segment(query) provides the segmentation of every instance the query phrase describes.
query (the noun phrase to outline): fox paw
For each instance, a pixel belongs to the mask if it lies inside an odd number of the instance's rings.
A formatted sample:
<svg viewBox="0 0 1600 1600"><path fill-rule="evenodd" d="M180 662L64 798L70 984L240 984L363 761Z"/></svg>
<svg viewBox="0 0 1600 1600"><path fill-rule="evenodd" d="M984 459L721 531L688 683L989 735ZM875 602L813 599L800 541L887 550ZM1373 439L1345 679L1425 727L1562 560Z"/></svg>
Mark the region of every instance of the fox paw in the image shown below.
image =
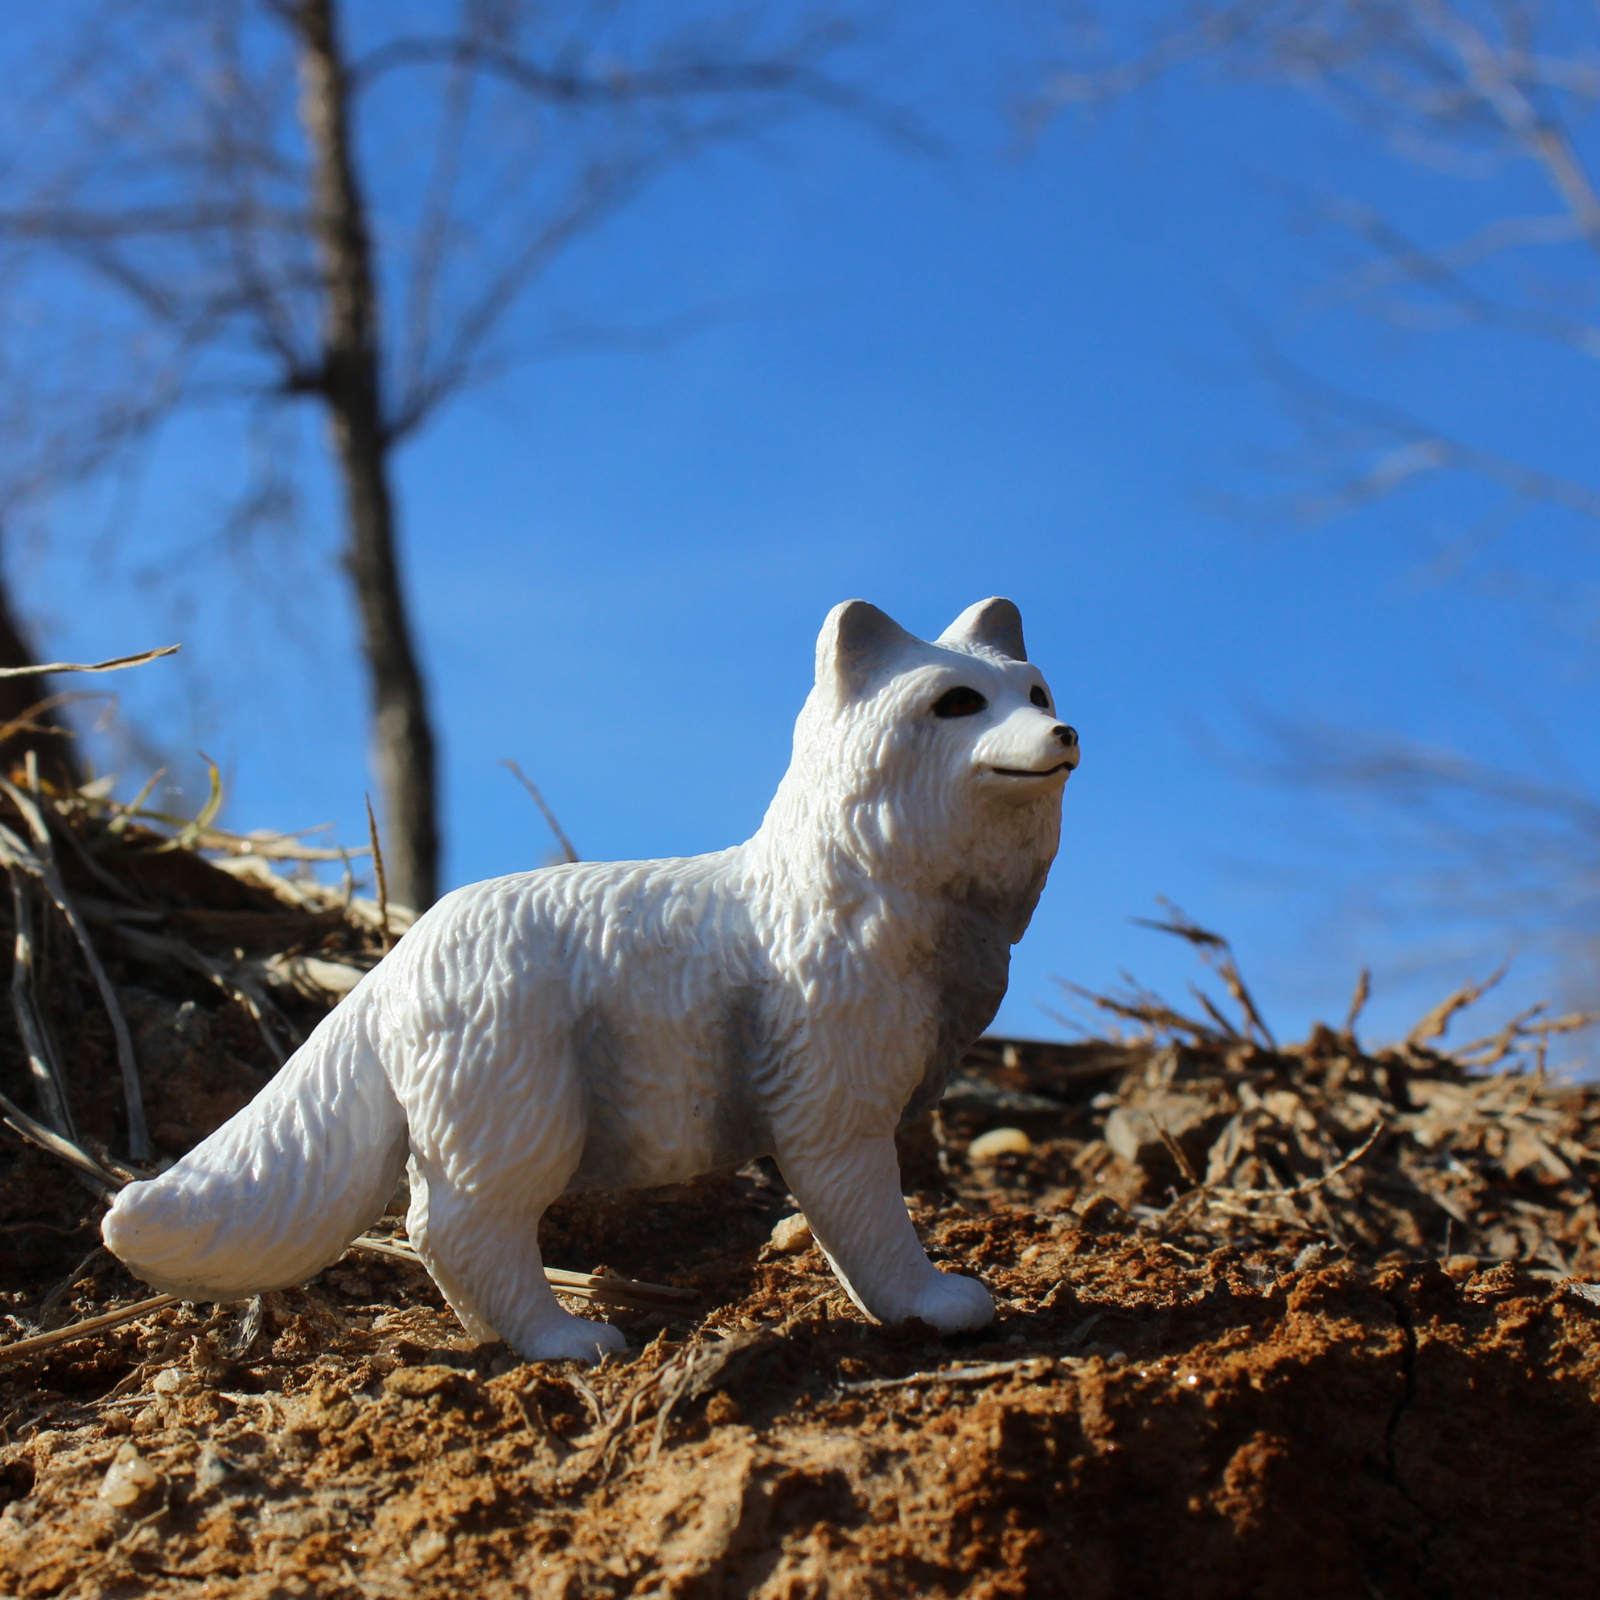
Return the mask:
<svg viewBox="0 0 1600 1600"><path fill-rule="evenodd" d="M625 1350L627 1341L621 1330L607 1323L563 1313L561 1321L547 1323L530 1337L508 1340L523 1358L529 1361L571 1359L592 1363L599 1361L605 1354Z"/></svg>
<svg viewBox="0 0 1600 1600"><path fill-rule="evenodd" d="M903 1319L915 1317L943 1333L954 1333L983 1327L993 1320L995 1313L993 1299L984 1285L972 1278L935 1270L904 1312Z"/></svg>

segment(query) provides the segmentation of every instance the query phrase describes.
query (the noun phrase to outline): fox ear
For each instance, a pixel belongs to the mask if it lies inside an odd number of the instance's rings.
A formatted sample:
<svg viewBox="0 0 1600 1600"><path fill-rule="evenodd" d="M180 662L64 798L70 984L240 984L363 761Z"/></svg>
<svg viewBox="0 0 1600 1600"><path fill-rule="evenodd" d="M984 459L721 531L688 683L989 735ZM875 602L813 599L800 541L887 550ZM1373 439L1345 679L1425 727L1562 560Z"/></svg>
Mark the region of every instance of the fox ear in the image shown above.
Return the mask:
<svg viewBox="0 0 1600 1600"><path fill-rule="evenodd" d="M840 603L828 615L817 641L816 678L817 686L831 689L841 704L859 694L887 663L916 640L878 608L860 599Z"/></svg>
<svg viewBox="0 0 1600 1600"><path fill-rule="evenodd" d="M936 643L947 646L981 645L1020 662L1027 659L1020 613L1015 604L1007 599L995 597L981 601L969 607L950 625Z"/></svg>

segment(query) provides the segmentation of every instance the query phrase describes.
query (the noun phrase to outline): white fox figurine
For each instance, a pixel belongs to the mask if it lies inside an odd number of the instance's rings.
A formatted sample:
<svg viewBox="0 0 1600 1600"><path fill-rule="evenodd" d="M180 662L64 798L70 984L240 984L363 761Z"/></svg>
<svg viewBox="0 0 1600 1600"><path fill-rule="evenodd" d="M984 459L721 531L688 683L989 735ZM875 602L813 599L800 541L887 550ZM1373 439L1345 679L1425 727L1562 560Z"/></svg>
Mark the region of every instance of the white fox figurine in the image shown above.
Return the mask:
<svg viewBox="0 0 1600 1600"><path fill-rule="evenodd" d="M379 1217L411 1160L410 1238L470 1336L503 1339L527 1359L592 1358L626 1344L618 1328L563 1311L544 1277L537 1238L541 1213L563 1191L663 1185L772 1153L847 1294L867 1314L889 1324L915 1317L947 1333L990 1322L994 1303L980 1282L936 1269L919 1246L902 1199L893 1133L937 1100L951 1071L994 1014L1006 989L1010 947L1025 932L1058 845L1062 789L1080 754L1024 644L1017 607L993 598L969 608L935 644L919 641L862 600L836 606L818 638L815 685L798 719L792 762L758 832L744 845L692 859L555 866L472 885L443 897L329 1017L255 1100L160 1177L124 1189L102 1224L105 1243L142 1279L193 1301L229 1300L306 1281Z"/></svg>

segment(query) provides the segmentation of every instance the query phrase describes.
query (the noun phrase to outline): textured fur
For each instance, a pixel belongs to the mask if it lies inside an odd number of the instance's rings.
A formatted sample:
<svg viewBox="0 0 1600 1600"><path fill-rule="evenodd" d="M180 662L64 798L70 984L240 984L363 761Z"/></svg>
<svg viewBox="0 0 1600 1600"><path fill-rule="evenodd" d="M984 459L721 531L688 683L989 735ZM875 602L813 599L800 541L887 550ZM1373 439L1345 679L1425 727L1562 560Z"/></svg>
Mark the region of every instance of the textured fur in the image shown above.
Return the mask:
<svg viewBox="0 0 1600 1600"><path fill-rule="evenodd" d="M559 866L471 885L441 899L318 1029L263 1093L162 1177L123 1190L103 1224L107 1245L151 1284L197 1300L226 1299L301 1282L336 1258L381 1212L411 1160L410 1237L469 1333L502 1337L527 1358L588 1357L623 1344L616 1328L562 1311L544 1279L536 1236L541 1213L563 1190L657 1185L773 1153L848 1294L885 1323L916 1316L946 1332L990 1321L993 1301L979 1282L936 1270L917 1243L902 1200L893 1140L896 1123L934 1101L959 1057L992 1018L1006 987L1010 947L1025 931L1058 844L1061 791L1078 749L1025 655L1016 607L996 599L970 608L935 645L917 640L859 600L834 608L818 641L816 684L797 722L793 759L757 835L731 850L683 860ZM976 689L989 703L977 714L940 716L931 708L954 687Z"/></svg>

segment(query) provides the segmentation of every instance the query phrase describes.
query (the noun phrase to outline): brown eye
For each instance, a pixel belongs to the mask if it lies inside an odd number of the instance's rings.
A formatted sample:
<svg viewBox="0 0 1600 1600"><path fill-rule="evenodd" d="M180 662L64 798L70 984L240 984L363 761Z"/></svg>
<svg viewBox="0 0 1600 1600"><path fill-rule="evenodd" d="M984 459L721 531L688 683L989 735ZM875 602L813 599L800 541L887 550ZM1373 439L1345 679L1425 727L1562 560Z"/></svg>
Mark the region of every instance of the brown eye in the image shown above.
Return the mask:
<svg viewBox="0 0 1600 1600"><path fill-rule="evenodd" d="M1048 709L1050 704L1048 695L1041 686L1035 685L1030 689L1030 700L1033 705L1041 708Z"/></svg>
<svg viewBox="0 0 1600 1600"><path fill-rule="evenodd" d="M968 687L957 687L948 691L936 701L932 709L935 716L942 718L964 717L980 713L987 708L988 703L985 697L977 691Z"/></svg>

